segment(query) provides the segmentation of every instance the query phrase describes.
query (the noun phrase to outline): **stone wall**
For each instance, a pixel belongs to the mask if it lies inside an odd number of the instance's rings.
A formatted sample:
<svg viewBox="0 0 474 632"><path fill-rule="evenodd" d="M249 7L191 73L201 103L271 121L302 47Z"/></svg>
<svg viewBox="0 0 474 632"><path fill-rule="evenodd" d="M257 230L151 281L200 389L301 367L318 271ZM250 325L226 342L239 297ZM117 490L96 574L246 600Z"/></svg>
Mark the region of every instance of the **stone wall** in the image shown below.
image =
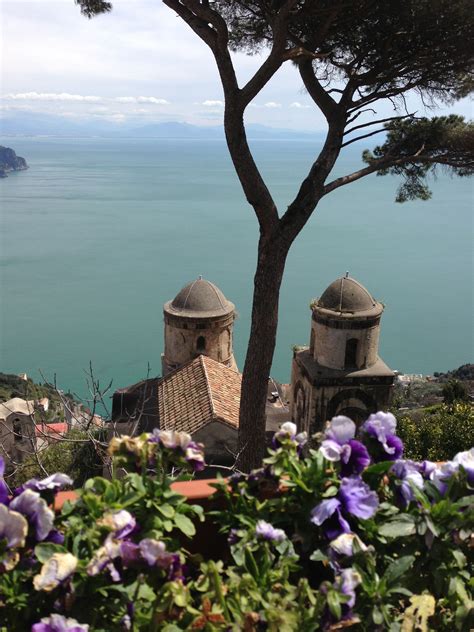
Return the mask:
<svg viewBox="0 0 474 632"><path fill-rule="evenodd" d="M162 371L164 375L192 360L199 355L205 355L231 368L237 368L233 354L233 342L232 337L234 317L233 313L221 318L199 320L187 318L172 317L165 313L165 349L162 359Z"/></svg>

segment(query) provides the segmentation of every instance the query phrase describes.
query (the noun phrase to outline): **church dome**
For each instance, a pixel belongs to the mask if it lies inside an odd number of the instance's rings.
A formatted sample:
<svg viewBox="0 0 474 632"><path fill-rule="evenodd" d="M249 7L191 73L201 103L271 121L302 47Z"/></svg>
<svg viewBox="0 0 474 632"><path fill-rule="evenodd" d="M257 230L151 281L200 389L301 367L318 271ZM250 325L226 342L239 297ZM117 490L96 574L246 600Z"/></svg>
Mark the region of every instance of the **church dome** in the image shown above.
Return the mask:
<svg viewBox="0 0 474 632"><path fill-rule="evenodd" d="M209 281L200 277L185 286L176 296L172 301L165 304L165 310L180 316L200 318L224 316L234 311L234 305L228 301L220 289L215 285Z"/></svg>
<svg viewBox="0 0 474 632"><path fill-rule="evenodd" d="M379 308L380 304L376 301L365 287L353 278L346 276L338 279L331 283L314 305L320 308L344 314L345 313L349 314L373 312Z"/></svg>

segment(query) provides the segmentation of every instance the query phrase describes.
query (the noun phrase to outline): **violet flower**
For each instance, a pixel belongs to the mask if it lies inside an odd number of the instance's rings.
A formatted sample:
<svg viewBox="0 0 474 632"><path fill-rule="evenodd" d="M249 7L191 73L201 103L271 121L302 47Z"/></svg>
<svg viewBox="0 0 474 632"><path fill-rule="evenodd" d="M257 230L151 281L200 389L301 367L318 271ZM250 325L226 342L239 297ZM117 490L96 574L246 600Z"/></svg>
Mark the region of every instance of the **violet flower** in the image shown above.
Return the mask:
<svg viewBox="0 0 474 632"><path fill-rule="evenodd" d="M89 625L80 623L76 620L71 618L67 618L59 614L51 614L49 617L41 619L41 622L37 623L32 626L31 632L89 632Z"/></svg>
<svg viewBox="0 0 474 632"><path fill-rule="evenodd" d="M400 438L395 434L397 422L393 414L380 411L374 414L371 414L362 426L362 431L375 440L374 451L373 457L375 461L394 460L401 458L403 451L403 444Z"/></svg>
<svg viewBox="0 0 474 632"><path fill-rule="evenodd" d="M325 440L322 441L320 451L327 460L335 462L341 461L341 475L346 476L354 474L360 474L370 463L370 457L366 447L354 438L356 433L356 425L352 420L344 416L337 416L332 419L325 433Z"/></svg>
<svg viewBox="0 0 474 632"><path fill-rule="evenodd" d="M31 479L15 490L15 495L18 495L26 489L30 489L37 492L48 490L56 492L64 486L71 485L73 484L73 480L67 475L62 473L56 473L46 478L41 480L35 478Z"/></svg>
<svg viewBox="0 0 474 632"><path fill-rule="evenodd" d="M351 568L345 568L336 579L335 585L343 595L349 596L349 600L343 604L343 618L347 618L350 613L344 611L347 609L351 610L354 606L356 601L356 594L355 589L361 582L361 575Z"/></svg>
<svg viewBox="0 0 474 632"><path fill-rule="evenodd" d="M39 591L41 590L49 592L64 582L75 572L78 563L78 559L70 553L54 553L43 565L39 574L34 577L33 582L35 590Z"/></svg>
<svg viewBox="0 0 474 632"><path fill-rule="evenodd" d="M153 566L156 565L162 568L167 568L173 564L175 554L167 551L166 546L163 542L148 538L145 538L139 544L139 548L142 556L149 566Z"/></svg>
<svg viewBox="0 0 474 632"><path fill-rule="evenodd" d="M54 514L53 510L49 508L45 500L41 498L40 493L27 489L11 501L9 508L20 513L27 517L29 522L34 526L36 538L39 542L45 540L53 529L54 523Z"/></svg>
<svg viewBox="0 0 474 632"><path fill-rule="evenodd" d="M474 485L474 448L471 448L470 450L458 453L452 460L447 462L431 471L429 479L443 495L446 493L450 479L459 472L460 465L466 473L469 485Z"/></svg>
<svg viewBox="0 0 474 632"><path fill-rule="evenodd" d="M24 546L28 531L28 524L26 519L21 514L11 510L4 505L0 505L0 544L3 540L7 550L3 553L3 557L0 557L0 565L7 571L13 569L19 561L19 555L16 549Z"/></svg>
<svg viewBox="0 0 474 632"><path fill-rule="evenodd" d="M279 543L286 539L286 533L282 529L278 529L274 528L271 524L263 520L258 520L255 531L257 535L260 539L275 543Z"/></svg>
<svg viewBox="0 0 474 632"><path fill-rule="evenodd" d="M97 521L98 526L102 526L108 528L116 539L122 539L134 531L136 527L136 521L133 515L125 510L121 510L106 514L104 517Z"/></svg>
<svg viewBox="0 0 474 632"><path fill-rule="evenodd" d="M0 503L6 504L9 496L9 490L5 482L4 478L5 464L4 460L0 455Z"/></svg>
<svg viewBox="0 0 474 632"><path fill-rule="evenodd" d="M474 446L470 450L462 452L456 454L452 461L459 470L460 465L466 472L469 485L474 486Z"/></svg>
<svg viewBox="0 0 474 632"><path fill-rule="evenodd" d="M412 461L406 460L397 460L391 468L391 471L399 480L398 490L405 508L415 499L413 488L423 489L423 478L420 472L420 466Z"/></svg>
<svg viewBox="0 0 474 632"><path fill-rule="evenodd" d="M330 551L342 556L352 557L355 553L356 548L361 551L366 551L368 547L363 542L355 533L342 533L337 538L330 542L329 547L330 547Z"/></svg>
<svg viewBox="0 0 474 632"><path fill-rule="evenodd" d="M324 528L327 537L332 540L342 533L350 533L352 530L346 518L350 515L363 519L369 519L374 515L378 507L378 497L376 493L370 490L367 484L357 477L351 477L342 479L337 497L323 500L311 511L311 520L315 525L320 526L327 522Z"/></svg>
<svg viewBox="0 0 474 632"><path fill-rule="evenodd" d="M297 433L297 426L292 422L285 422L273 436L272 441L272 446L276 449L284 445L291 445L297 448L298 453L300 453L307 441L307 433L305 432Z"/></svg>
<svg viewBox="0 0 474 632"><path fill-rule="evenodd" d="M205 461L204 457L203 446L194 442L190 442L187 447L185 451L185 460L192 466L194 471L197 472L202 471L205 467Z"/></svg>
<svg viewBox="0 0 474 632"><path fill-rule="evenodd" d="M99 575L103 570L108 570L111 576L112 580L116 582L120 581L120 575L113 563L113 560L120 557L120 541L113 539L110 534L105 540L103 546L98 549L88 564L86 571L89 576L94 576Z"/></svg>

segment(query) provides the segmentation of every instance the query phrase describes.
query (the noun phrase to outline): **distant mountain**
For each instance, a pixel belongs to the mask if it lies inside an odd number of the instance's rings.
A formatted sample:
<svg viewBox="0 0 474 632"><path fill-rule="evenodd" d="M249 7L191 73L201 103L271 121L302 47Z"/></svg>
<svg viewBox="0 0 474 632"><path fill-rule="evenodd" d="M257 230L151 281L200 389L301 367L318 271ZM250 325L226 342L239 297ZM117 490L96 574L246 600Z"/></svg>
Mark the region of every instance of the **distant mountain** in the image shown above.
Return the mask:
<svg viewBox="0 0 474 632"><path fill-rule="evenodd" d="M25 159L16 155L15 151L13 149L2 146L0 146L0 178L6 178L8 172L25 170L28 169L28 166Z"/></svg>
<svg viewBox="0 0 474 632"><path fill-rule="evenodd" d="M222 125L204 126L197 126L186 123L173 121L156 123L140 124L140 119L133 119L128 122L119 124L101 120L90 119L84 120L74 120L64 117L47 114L16 112L0 119L0 136L6 137L25 136L81 137L125 138L190 139L224 139L224 131ZM297 139L314 140L323 138L321 133L302 132L288 129L274 128L256 124L247 124L247 136L251 139Z"/></svg>

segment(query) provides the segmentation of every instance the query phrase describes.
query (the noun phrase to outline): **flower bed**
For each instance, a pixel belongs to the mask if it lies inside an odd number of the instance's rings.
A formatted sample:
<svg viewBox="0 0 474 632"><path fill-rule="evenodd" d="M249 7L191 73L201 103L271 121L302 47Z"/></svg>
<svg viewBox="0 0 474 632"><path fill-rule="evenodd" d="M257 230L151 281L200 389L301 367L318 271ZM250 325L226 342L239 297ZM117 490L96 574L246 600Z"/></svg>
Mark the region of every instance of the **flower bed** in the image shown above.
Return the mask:
<svg viewBox="0 0 474 632"><path fill-rule="evenodd" d="M116 465L127 470L127 476L109 481L97 476L69 499L60 498L61 512L51 509L60 489L73 483L65 474L56 474L41 481L33 479L11 494L0 478L0 630L43 632L103 632L124 630L176 632L180 630L272 631L279 632L353 629L358 630L467 630L473 625L469 553L473 543L474 448L441 465L402 460L403 446L396 434L396 420L388 413L370 415L356 436L356 425L346 417L334 417L317 447L308 448L305 434L297 434L293 423L284 424L260 470L212 483L218 489L205 509L194 501L208 495L209 481L196 481L195 499L180 494L187 478L204 467L203 450L184 433L158 432L113 440L109 449Z"/></svg>

